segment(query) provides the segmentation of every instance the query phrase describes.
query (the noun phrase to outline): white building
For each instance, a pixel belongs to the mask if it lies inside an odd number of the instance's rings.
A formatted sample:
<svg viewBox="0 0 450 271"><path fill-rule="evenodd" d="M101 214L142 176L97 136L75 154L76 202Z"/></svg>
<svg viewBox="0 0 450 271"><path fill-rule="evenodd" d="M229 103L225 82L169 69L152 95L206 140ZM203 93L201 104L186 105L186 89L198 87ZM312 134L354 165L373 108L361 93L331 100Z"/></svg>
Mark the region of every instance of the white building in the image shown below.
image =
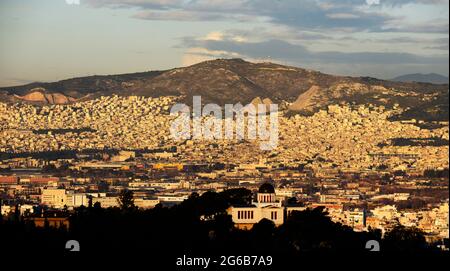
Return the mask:
<svg viewBox="0 0 450 271"><path fill-rule="evenodd" d="M251 229L253 225L257 223L263 219L267 219L272 221L277 226L283 224L284 220L284 213L285 209L282 205L282 201L277 201L275 191L273 186L268 183L264 183L259 189L257 196L257 201L252 203L252 205L243 207L232 206L227 210L228 214L232 216L232 219L236 226L241 229Z"/></svg>
<svg viewBox="0 0 450 271"><path fill-rule="evenodd" d="M355 230L363 230L366 226L366 213L364 209L360 210L358 209L354 209L356 210L349 211L345 211L346 220L346 225L350 226Z"/></svg>
<svg viewBox="0 0 450 271"><path fill-rule="evenodd" d="M118 197L114 196L105 196L101 195L97 197L93 197L92 202L94 203L92 204L99 203L102 208L117 207L119 206L118 199Z"/></svg>
<svg viewBox="0 0 450 271"><path fill-rule="evenodd" d="M66 195L66 191L65 189L51 188L47 188L42 190L41 199L41 203L55 208L63 208L66 204L66 199L67 199Z"/></svg>
<svg viewBox="0 0 450 271"><path fill-rule="evenodd" d="M159 199L153 199L141 198L138 198L134 199L134 205L140 208L147 209L154 208L158 203L159 205L160 201Z"/></svg>
<svg viewBox="0 0 450 271"><path fill-rule="evenodd" d="M84 206L88 206L89 202L89 200L88 196L84 193L78 193L68 192L66 195L66 205L69 207L79 207L83 205Z"/></svg>

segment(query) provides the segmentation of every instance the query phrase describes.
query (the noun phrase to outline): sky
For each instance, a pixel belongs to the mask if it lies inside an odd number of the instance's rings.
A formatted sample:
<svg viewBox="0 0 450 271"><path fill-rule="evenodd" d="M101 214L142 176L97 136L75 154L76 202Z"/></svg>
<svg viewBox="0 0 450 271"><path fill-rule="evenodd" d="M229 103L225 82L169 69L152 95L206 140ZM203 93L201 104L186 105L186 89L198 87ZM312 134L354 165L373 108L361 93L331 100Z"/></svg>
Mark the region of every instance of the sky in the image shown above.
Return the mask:
<svg viewBox="0 0 450 271"><path fill-rule="evenodd" d="M0 86L14 86L36 81L47 82L90 75L127 73L175 68L217 58L240 58L255 62L267 61L311 69L338 75L369 76L386 79L409 73L436 73L449 76L449 0L444 0L0 0Z"/></svg>

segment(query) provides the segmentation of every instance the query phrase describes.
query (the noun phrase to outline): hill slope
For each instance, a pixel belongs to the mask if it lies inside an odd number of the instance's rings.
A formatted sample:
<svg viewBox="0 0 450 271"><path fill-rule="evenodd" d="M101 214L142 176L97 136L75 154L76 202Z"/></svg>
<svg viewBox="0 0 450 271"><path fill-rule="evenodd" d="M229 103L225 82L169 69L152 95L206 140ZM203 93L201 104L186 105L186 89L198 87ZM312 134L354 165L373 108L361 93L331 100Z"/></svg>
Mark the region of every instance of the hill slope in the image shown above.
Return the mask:
<svg viewBox="0 0 450 271"><path fill-rule="evenodd" d="M276 103L286 102L293 103L290 110L296 112L301 111L314 112L330 104L341 103L383 105L387 107L391 107L397 104L411 112L407 117L415 116L419 119L442 119L443 114L448 113L448 85L436 85L425 83L407 83L379 80L374 78L360 77L346 77L330 75L314 71L271 63L252 63L239 59L220 59L200 63L192 66L164 71L156 71L128 74L84 77L65 80L52 83L34 83L22 86L0 88L0 100L11 102L31 102L40 104L59 103L88 100L103 95L139 95L153 97L166 95L185 96L186 102L190 104L193 95L201 95L204 103L213 102L222 105L226 103L249 103L257 97L267 98ZM46 98L56 94L57 99L27 99L27 97L43 97L32 92L42 92ZM428 112L433 112L432 116Z"/></svg>
<svg viewBox="0 0 450 271"><path fill-rule="evenodd" d="M430 74L409 74L397 77L393 79L392 80L392 81L401 82L420 82L424 83L441 84L448 84L449 82L449 78L439 74L432 73Z"/></svg>

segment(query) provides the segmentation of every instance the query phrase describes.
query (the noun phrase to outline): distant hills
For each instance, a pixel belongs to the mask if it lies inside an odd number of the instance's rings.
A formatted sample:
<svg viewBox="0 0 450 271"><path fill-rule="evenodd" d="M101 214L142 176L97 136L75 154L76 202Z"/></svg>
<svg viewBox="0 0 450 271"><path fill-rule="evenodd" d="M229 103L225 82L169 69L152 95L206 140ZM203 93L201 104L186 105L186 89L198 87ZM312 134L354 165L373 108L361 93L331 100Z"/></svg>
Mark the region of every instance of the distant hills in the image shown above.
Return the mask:
<svg viewBox="0 0 450 271"><path fill-rule="evenodd" d="M220 59L203 62L192 66L162 71L155 71L127 74L81 77L50 83L35 83L19 86L0 88L0 102L22 102L38 104L63 104L93 99L97 97L114 94L123 96L138 95L152 97L172 95L185 97L186 103L191 103L193 95L201 95L203 103L216 103L220 105L240 102L244 104L265 99L281 104L286 104L292 114L311 114L331 104L365 104L382 105L389 108L396 106L404 108L407 115L398 118L414 118L428 120L448 120L448 85L439 85L427 83L386 81L368 77L350 77L330 75L316 71L270 63L253 63L238 59Z"/></svg>
<svg viewBox="0 0 450 271"><path fill-rule="evenodd" d="M419 82L423 83L442 84L449 84L449 78L439 74L433 73L427 74L423 74L417 73L415 74L409 74L400 76L393 79L390 81L403 82Z"/></svg>

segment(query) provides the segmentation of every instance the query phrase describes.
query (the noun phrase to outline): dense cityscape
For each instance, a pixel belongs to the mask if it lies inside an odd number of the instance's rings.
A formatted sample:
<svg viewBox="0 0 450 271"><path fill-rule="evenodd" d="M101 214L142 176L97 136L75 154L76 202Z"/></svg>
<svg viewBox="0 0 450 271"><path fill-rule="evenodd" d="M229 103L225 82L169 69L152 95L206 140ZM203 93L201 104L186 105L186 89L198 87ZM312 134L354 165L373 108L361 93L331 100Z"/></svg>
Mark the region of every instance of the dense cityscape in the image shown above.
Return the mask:
<svg viewBox="0 0 450 271"><path fill-rule="evenodd" d="M3 265L29 263L46 268L69 268L79 264L82 269L124 264L126 270L215 270L238 271L346 269L404 270L421 264L432 270L439 268L439 260L450 256L449 231L449 104L449 0L32 0L0 0L0 255Z"/></svg>
<svg viewBox="0 0 450 271"><path fill-rule="evenodd" d="M427 242L442 249L447 249L449 212L448 199L448 122L428 123L414 120L393 122L388 120L395 110L375 106L333 105L311 116L285 116L283 110L279 114L280 137L277 149L270 151L260 151L257 140L189 140L177 141L170 138L169 127L174 117L169 114L170 107L179 100L175 97L146 98L134 96L128 97L111 96L65 105L0 104L1 135L0 144L0 173L1 213L4 218L13 217L19 212L23 219L32 221L41 226L50 222L53 227L67 226L72 212L81 206L97 205L103 208L119 207L121 194L131 190L135 207L142 209L151 209L159 205L170 207L187 200L191 195L245 188L254 193L253 202L246 207L231 206L227 211L237 228L250 229L263 218L270 219L277 226L282 224L291 212L323 207L333 222L340 223L360 232L378 229L384 234L399 225L416 228L423 232ZM268 182L274 187L262 192L260 186Z"/></svg>

